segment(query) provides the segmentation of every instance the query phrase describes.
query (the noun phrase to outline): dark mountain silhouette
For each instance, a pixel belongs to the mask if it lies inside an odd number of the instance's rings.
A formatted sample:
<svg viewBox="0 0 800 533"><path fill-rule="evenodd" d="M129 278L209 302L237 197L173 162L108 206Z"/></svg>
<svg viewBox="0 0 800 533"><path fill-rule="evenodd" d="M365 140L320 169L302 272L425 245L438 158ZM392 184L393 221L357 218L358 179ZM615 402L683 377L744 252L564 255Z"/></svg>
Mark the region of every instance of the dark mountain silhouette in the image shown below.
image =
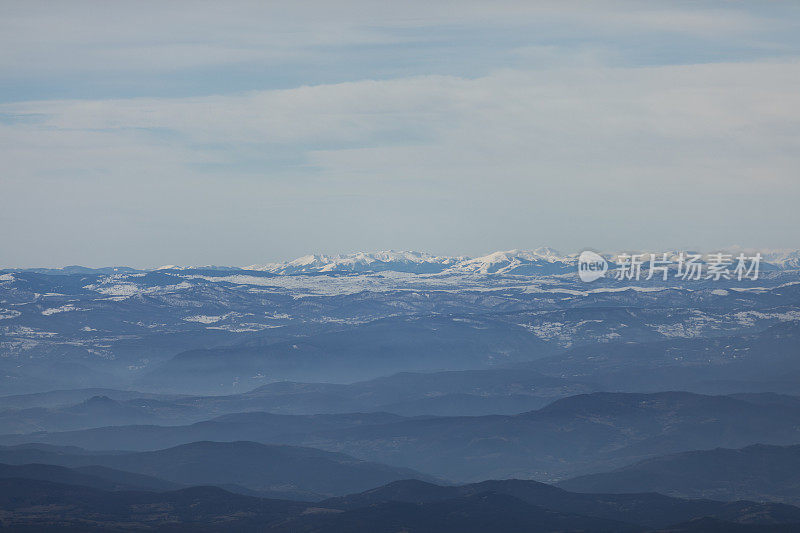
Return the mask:
<svg viewBox="0 0 800 533"><path fill-rule="evenodd" d="M151 426L112 427L61 433L2 436L0 444L36 442L110 450L128 447L150 450L202 440L226 441L243 440L314 447L343 453L377 462L410 468L450 480L467 482L490 478L530 478L548 481L611 470L657 455L718 447L736 448L758 443L786 445L800 441L800 408L788 402L780 405L725 396L708 396L682 392L647 393L597 393L573 396L559 400L539 410L512 416L446 417L404 418L384 413L340 415L289 416L255 413L229 415L195 425L167 427Z"/></svg>
<svg viewBox="0 0 800 533"><path fill-rule="evenodd" d="M111 531L152 528L192 531L229 531L233 529L252 531L263 529L266 525L279 522L302 511L308 505L298 502L265 499L235 494L216 487L195 487L168 492L106 491L88 487L21 478L0 479L0 507L3 513L3 526L14 530L37 531L87 531L96 530Z"/></svg>
<svg viewBox="0 0 800 533"><path fill-rule="evenodd" d="M10 465L0 463L0 478L22 478L89 487L104 490L115 490L163 491L187 488L187 484L172 482L152 476L134 473L95 465L70 468L51 464L36 464ZM293 490L256 490L232 483L221 483L216 485L231 492L255 497L304 501L316 501L324 499L324 495L307 491Z"/></svg>
<svg viewBox="0 0 800 533"><path fill-rule="evenodd" d="M127 400L117 400L105 395L94 395L82 400L75 404L55 407L36 407L21 409L9 409L0 411L0 429L6 433L22 433L40 431L60 431L95 427L107 425L158 423L164 424L181 423L198 418L202 413L190 405L182 405L176 402L164 401L148 398L138 398Z"/></svg>
<svg viewBox="0 0 800 533"><path fill-rule="evenodd" d="M588 383L548 376L528 369L493 369L423 373L405 373L349 384L279 382L263 385L247 393L219 396L163 396L127 391L92 389L0 397L0 434L63 431L114 425L149 424L171 425L198 422L223 414L257 411L265 411L278 414L327 414L384 411L408 416L425 415L455 416L493 414L515 414L542 407L556 399L574 394L598 391L600 387Z"/></svg>
<svg viewBox="0 0 800 533"><path fill-rule="evenodd" d="M788 446L772 446L759 444L739 449L716 449L704 451L693 451L653 458L610 472L584 476L560 482L559 486L570 490L584 492L618 492L651 491L686 497L725 500L747 499L757 501L778 501L795 504L800 503L800 445Z"/></svg>
<svg viewBox="0 0 800 533"><path fill-rule="evenodd" d="M689 501L650 494L621 496L574 494L532 482L489 482L465 487L442 487L414 481L402 481L364 493L313 504L233 494L217 487L196 487L164 492L128 491L105 491L94 488L26 478L0 478L0 509L4 527L19 530L134 530L141 529L207 531L249 531L341 533L358 531L426 533L454 533L496 531L511 533L582 531L587 532L616 532L653 530L651 526L607 518L600 515L640 516L650 525L669 518L664 514L672 510L673 518L690 517L677 527L665 526L667 531L703 531L702 526L707 525L710 531L725 531L724 526L731 526L731 531L792 531L800 522L800 509L780 504L757 504L750 502L723 503L705 500ZM558 508L586 509L586 514ZM655 513L648 515L647 508L652 505Z"/></svg>
<svg viewBox="0 0 800 533"><path fill-rule="evenodd" d="M153 425L113 426L57 433L38 433L31 435L8 435L0 437L0 443L14 444L32 441L107 450L122 449L138 451L156 450L202 440L226 442L244 440L266 443L281 443L297 440L297 436L320 431L398 422L407 418L388 413L363 413L320 415L283 415L259 412L224 415L213 419L184 426L157 426Z"/></svg>
<svg viewBox="0 0 800 533"><path fill-rule="evenodd" d="M662 531L670 533L795 533L800 525L796 524L743 524L705 517L672 526Z"/></svg>
<svg viewBox="0 0 800 533"><path fill-rule="evenodd" d="M548 481L574 474L595 472L626 465L645 458L668 453L723 446L739 447L761 442L785 445L800 440L800 411L793 407L754 404L735 398L675 392L648 394L602 393L574 396L558 401L540 410L513 416L449 417L402 421L395 423L316 433L296 442L304 445L339 451L381 462L405 466L451 479L470 481L488 478L522 477Z"/></svg>
<svg viewBox="0 0 800 533"><path fill-rule="evenodd" d="M368 531L378 533L412 532L417 533L483 533L490 531L509 533L538 533L562 531L614 532L641 531L639 526L599 518L559 512L525 502L512 496L490 492L486 492L468 496L416 503L388 501L325 516L308 519L299 518L275 529L287 532L305 532L320 531L328 533L341 533L359 531Z"/></svg>
<svg viewBox="0 0 800 533"><path fill-rule="evenodd" d="M652 528L663 528L675 523L708 516L731 522L763 521L780 522L797 522L800 510L793 506L778 504L761 504L748 501L728 502L683 499L651 493L611 494L586 494L570 492L550 485L528 480L497 480L457 486L443 486L416 480L402 480L361 493L325 500L317 505L345 510L363 508L385 502L402 502L412 504L419 504L491 493L507 495L528 503L559 512L580 514Z"/></svg>
<svg viewBox="0 0 800 533"><path fill-rule="evenodd" d="M26 394L18 394L0 397L0 410L4 411L25 409L38 407L51 408L66 407L78 404L94 396L105 396L120 402L130 400L152 399L166 401L180 399L181 395L155 394L141 391L112 389L106 388L89 388L81 389L54 390L45 392L38 392Z"/></svg>
<svg viewBox="0 0 800 533"><path fill-rule="evenodd" d="M371 411L386 411L410 416L427 414L445 416L451 415L514 414L540 407L555 399L574 394L598 391L598 386L585 381L570 380L546 375L530 370L496 368L491 369L419 373L405 372L346 385L323 383L304 383L280 382L264 385L242 395L227 397L224 408L230 411L260 410L293 414ZM221 407L224 402L211 398L201 400L201 405L212 402Z"/></svg>
<svg viewBox="0 0 800 533"><path fill-rule="evenodd" d="M244 441L223 443L204 441L152 452L126 453L75 453L58 449L52 450L29 447L0 448L0 461L8 464L45 463L71 467L88 466L100 466L157 477L168 481L189 485L239 485L255 491L291 491L327 495L344 494L383 484L393 480L423 476L411 470L362 461L342 454L302 447L267 445Z"/></svg>
<svg viewBox="0 0 800 533"><path fill-rule="evenodd" d="M49 464L36 464L12 465L0 463L0 478L25 478L74 485L79 485L104 490L140 490L161 491L178 489L181 485L150 476L121 471L105 467L94 466L71 468Z"/></svg>

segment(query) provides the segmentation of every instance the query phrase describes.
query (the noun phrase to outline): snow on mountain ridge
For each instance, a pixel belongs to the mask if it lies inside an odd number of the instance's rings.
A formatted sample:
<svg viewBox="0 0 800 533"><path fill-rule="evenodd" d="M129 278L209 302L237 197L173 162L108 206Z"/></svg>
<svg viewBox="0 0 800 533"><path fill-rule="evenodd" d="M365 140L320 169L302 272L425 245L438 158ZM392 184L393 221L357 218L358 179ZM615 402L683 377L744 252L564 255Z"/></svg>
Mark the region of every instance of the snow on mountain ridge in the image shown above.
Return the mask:
<svg viewBox="0 0 800 533"><path fill-rule="evenodd" d="M783 270L791 270L800 269L800 250L777 250L764 253L764 261Z"/></svg>
<svg viewBox="0 0 800 533"><path fill-rule="evenodd" d="M457 256L439 256L425 252L388 250L373 252L357 252L341 254L310 254L287 261L237 267L210 265L181 266L172 264L150 269L137 269L126 267L114 267L94 268L75 266L56 268L0 269L4 272L34 272L48 274L140 274L148 272L191 271L201 270L230 271L252 270L279 275L308 274L348 274L381 272L390 271L415 274L485 274L544 275L564 273L575 269L578 253L564 254L546 246L529 250L516 249L493 252L479 257ZM763 270L800 270L800 250L783 249L761 250ZM755 250L732 247L726 251L735 257L740 252L750 255L756 254ZM612 264L618 261L620 253L601 253ZM679 252L671 249L666 255L673 262L678 260ZM649 258L648 252L627 250L626 254L642 254Z"/></svg>
<svg viewBox="0 0 800 533"><path fill-rule="evenodd" d="M566 256L550 248L542 247L534 250L521 250L499 251L477 258L464 260L450 269L455 272L467 272L485 274L550 274L561 273L574 264L574 256Z"/></svg>
<svg viewBox="0 0 800 533"><path fill-rule="evenodd" d="M370 253L364 252L331 255L321 254L306 255L289 262L247 266L248 270L259 270L279 274L324 273L343 272L359 272L393 270L404 272L429 273L439 272L465 258L455 257L435 256L425 252L388 250Z"/></svg>
<svg viewBox="0 0 800 533"><path fill-rule="evenodd" d="M552 273L574 263L575 256L566 256L550 248L543 247L532 250L520 250L500 251L476 258L461 256L436 256L425 252L388 250L370 253L364 252L331 255L317 254L304 256L288 262L249 266L245 269L266 271L277 274L344 273L391 271L418 273L515 273L520 269L526 271L518 273Z"/></svg>
<svg viewBox="0 0 800 533"><path fill-rule="evenodd" d="M330 274L341 273L345 274L390 271L421 274L459 274L550 275L567 273L575 270L578 254L565 254L548 247L540 247L532 250L517 249L493 252L479 257L455 256L438 256L425 252L392 250L375 252L360 252L330 255L321 254L307 255L291 261L244 267L250 270L259 270L281 275L326 273ZM800 250L772 250L762 252L762 264L781 270L800 270ZM679 251L667 251L668 260L678 261ZM602 254L613 264L621 254ZM628 252L640 253L649 258L649 252ZM662 253L655 253L656 257L660 257Z"/></svg>

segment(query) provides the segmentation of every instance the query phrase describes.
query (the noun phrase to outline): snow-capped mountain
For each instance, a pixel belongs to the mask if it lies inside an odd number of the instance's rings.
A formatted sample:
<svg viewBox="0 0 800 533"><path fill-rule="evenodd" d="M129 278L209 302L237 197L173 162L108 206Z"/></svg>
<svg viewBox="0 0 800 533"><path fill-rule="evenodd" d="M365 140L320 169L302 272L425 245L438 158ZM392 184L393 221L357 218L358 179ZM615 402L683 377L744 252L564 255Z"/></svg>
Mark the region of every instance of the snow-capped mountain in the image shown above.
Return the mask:
<svg viewBox="0 0 800 533"><path fill-rule="evenodd" d="M764 261L782 270L795 270L800 269L800 250L780 250L776 251L771 251L764 254Z"/></svg>
<svg viewBox="0 0 800 533"><path fill-rule="evenodd" d="M181 351L253 341L257 346L283 342L287 351L277 359L288 361L303 352L303 376L278 367L241 369L226 382L232 388L239 378L254 386L264 380L309 377L329 379L335 367L321 371L312 346L295 342L298 337L349 330L381 320L421 321L411 331L394 323L384 327L398 339L452 328L452 338L461 342L476 331L495 334L482 350L496 361L508 359L503 342L521 332L534 344L513 353L532 353L546 346L562 348L583 344L666 339L757 332L782 323L800 320L796 303L800 289L797 251L763 255L776 264L755 283L723 279L718 281L646 280L628 283L608 277L588 285L578 279L575 256L540 248L497 252L473 258L396 251L308 256L282 263L245 268L202 266L138 270L126 268L0 269L0 384L5 392L46 388L106 385L108 372L118 376L123 385ZM590 309L625 308L617 315L592 316ZM652 314L634 321L626 309L652 309ZM201 386L219 385L215 370ZM422 360L418 362L442 368L442 360ZM346 372L362 371L363 363L354 364ZM392 370L420 370L413 365ZM55 372L54 361L64 362ZM452 353L464 354L464 346Z"/></svg>
<svg viewBox="0 0 800 533"><path fill-rule="evenodd" d="M498 251L480 257L452 256L439 256L419 251L398 251L362 252L331 255L317 254L304 256L291 261L247 266L245 270L258 270L280 275L316 274L356 274L388 271L419 274L463 274L486 275L542 276L574 272L578 254L565 254L548 247L542 247L531 250L518 250ZM761 270L800 270L800 250L774 250L762 252ZM666 254L669 261L678 262L679 251L671 251ZM620 255L616 253L603 254L613 264ZM649 252L627 252L632 253L641 253L649 258ZM728 252L735 257L740 250ZM656 253L656 257L661 257L661 253ZM756 253L746 252L748 256Z"/></svg>
<svg viewBox="0 0 800 533"><path fill-rule="evenodd" d="M78 266L58 268L0 269L7 272L24 271L55 275L86 274L131 274L147 272L180 272L199 271L232 272L255 271L284 276L316 274L365 274L381 272L394 272L416 274L542 276L575 272L578 253L565 254L548 247L540 247L532 250L518 250L498 251L477 257L459 256L443 256L417 251L398 251L358 252L342 254L310 254L288 261L236 267L209 265L201 266L197 265L187 266L166 265L157 268L140 270L127 267L90 268ZM800 250L765 250L761 252L761 271L791 271L800 270ZM750 257L757 252L734 247L726 252L735 258L741 251ZM611 263L619 263L620 253L600 253ZM666 253L668 260L677 263L681 251L672 250ZM645 268L650 252L641 251L626 251L624 255L643 254ZM659 259L663 254L656 251L655 256Z"/></svg>
<svg viewBox="0 0 800 533"><path fill-rule="evenodd" d="M318 273L356 273L390 271L422 274L449 273L541 275L561 273L573 267L575 257L562 254L550 248L542 247L534 250L520 250L500 251L475 258L460 256L438 256L423 252L411 251L383 251L370 253L364 252L331 255L317 254L304 256L288 262L249 266L245 269L264 271L276 274L288 275Z"/></svg>
<svg viewBox="0 0 800 533"><path fill-rule="evenodd" d="M370 253L362 252L347 254L326 255L322 254L307 255L285 263L273 263L262 265L252 265L246 268L250 270L257 270L286 275L317 273L353 273L390 271L416 273L435 273L442 272L465 258L436 256L423 252L390 250Z"/></svg>
<svg viewBox="0 0 800 533"><path fill-rule="evenodd" d="M547 247L541 247L531 251L522 250L500 251L476 258L461 260L448 270L452 272L486 274L540 275L557 274L574 270L575 256L568 256Z"/></svg>

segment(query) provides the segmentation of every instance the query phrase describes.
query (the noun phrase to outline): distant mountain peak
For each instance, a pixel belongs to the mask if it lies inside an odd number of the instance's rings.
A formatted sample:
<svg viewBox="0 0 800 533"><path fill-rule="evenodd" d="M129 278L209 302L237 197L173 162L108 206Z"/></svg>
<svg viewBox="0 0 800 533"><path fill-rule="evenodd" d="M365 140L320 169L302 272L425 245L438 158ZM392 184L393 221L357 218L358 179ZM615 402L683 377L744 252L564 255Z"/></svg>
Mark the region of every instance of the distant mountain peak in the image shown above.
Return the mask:
<svg viewBox="0 0 800 533"><path fill-rule="evenodd" d="M388 250L373 252L357 252L346 254L312 254L303 256L290 261L244 267L250 270L259 270L279 274L348 273L358 273L390 271L423 274L446 273L511 273L553 273L553 265L564 267L573 263L575 257L564 255L549 247L540 247L533 250L517 250L499 251L475 258L464 256L438 256L425 252Z"/></svg>
<svg viewBox="0 0 800 533"><path fill-rule="evenodd" d="M361 251L334 254L314 253L301 256L291 260L238 267L215 265L199 265L183 266L170 264L150 269L135 269L123 266L99 268L76 266L56 268L0 269L4 272L32 272L50 275L74 275L78 274L109 275L140 274L150 272L189 271L205 270L235 272L245 270L258 271L279 275L312 274L355 274L385 272L393 272L419 274L472 274L541 275L563 274L574 270L579 253L563 253L546 245L531 249L516 249L494 251L478 257L437 255L422 251L402 250ZM762 259L762 270L800 270L800 249L768 249L758 250L732 246L721 250L734 256L743 253L749 256L760 252ZM680 253L702 253L698 251L673 249L669 250L626 250L623 255L642 254L646 260L654 252L659 258L664 252L671 261L677 261ZM600 254L612 262L617 262L623 253L609 252ZM12 281L12 277L0 281Z"/></svg>
<svg viewBox="0 0 800 533"><path fill-rule="evenodd" d="M244 269L263 271L281 275L306 274L351 274L383 272L387 271L420 274L472 274L489 275L493 274L526 276L562 274L574 271L578 253L563 253L551 247L542 246L532 249L515 249L495 251L478 257L458 256L439 256L425 252L388 250L373 252L357 252L342 254L310 254L289 261L248 266ZM800 250L767 250L762 252L762 269L800 270ZM733 255L741 252L752 255L757 252L734 247L728 251ZM655 254L665 253L676 262L680 251L670 250ZM617 260L619 253L605 253L604 256L612 262ZM639 251L629 251L625 253L640 253L649 258L649 252Z"/></svg>
<svg viewBox="0 0 800 533"><path fill-rule="evenodd" d="M291 261L248 266L247 269L265 271L278 274L335 273L352 273L390 271L417 273L433 273L440 272L464 258L454 257L435 256L426 252L385 250L374 252L356 252L344 254L313 254L302 256Z"/></svg>

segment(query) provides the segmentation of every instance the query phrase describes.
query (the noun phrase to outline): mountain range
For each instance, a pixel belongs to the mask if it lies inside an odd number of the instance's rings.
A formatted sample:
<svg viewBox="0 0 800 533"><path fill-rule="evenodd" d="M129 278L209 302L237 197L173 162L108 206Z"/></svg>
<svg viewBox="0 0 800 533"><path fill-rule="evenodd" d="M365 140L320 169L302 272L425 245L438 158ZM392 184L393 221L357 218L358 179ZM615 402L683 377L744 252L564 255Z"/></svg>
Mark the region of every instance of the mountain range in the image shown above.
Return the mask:
<svg viewBox="0 0 800 533"><path fill-rule="evenodd" d="M565 489L582 492L624 493L631 492L654 492L691 498L704 498L733 501L737 500L778 501L795 504L800 503L800 445L778 446L756 444L738 449L719 448L685 452L652 458L609 472L578 477L558 483Z"/></svg>
<svg viewBox="0 0 800 533"><path fill-rule="evenodd" d="M312 274L346 274L388 271L419 274L457 273L539 275L563 273L568 269L574 270L579 253L564 253L549 247L545 246L529 250L521 249L497 251L478 257L436 255L425 252L388 250L373 252L357 252L342 254L309 254L292 260L237 267L211 265L187 267L165 265L153 270L165 270L260 271L283 275ZM800 250L762 250L763 264L766 269L797 270L800 266ZM69 266L61 268L31 268L26 270L45 274L132 273L141 271L128 267L89 268L80 266ZM669 258L676 258L680 252L673 250L648 251L628 250L627 254L643 254L656 253L660 256L666 252ZM600 253L609 260L615 260L621 253ZM735 256L742 251L734 247L728 253ZM747 256L755 255L755 251L747 251ZM11 271L19 269L6 268Z"/></svg>
<svg viewBox="0 0 800 533"><path fill-rule="evenodd" d="M0 444L19 445L32 442L110 451L123 449L152 450L204 440L227 442L245 440L271 444L302 446L343 453L361 459L418 471L448 480L464 482L510 477L555 481L578 475L601 472L665 454L722 447L736 448L758 443L788 445L800 441L800 406L797 401L767 402L759 396L711 396L680 392L642 393L594 393L567 397L534 411L513 415L403 417L390 413L310 415L281 415L255 412L226 415L206 421L184 426L114 426L66 432L38 433L0 436ZM98 463L117 468L117 463Z"/></svg>
<svg viewBox="0 0 800 533"><path fill-rule="evenodd" d="M501 531L511 533L540 533L560 531L607 532L642 532L665 528L671 531L718 531L787 532L800 525L800 508L784 505L747 502L722 503L709 500L683 500L652 494L610 495L570 493L547 485L515 480L490 482L456 487L444 487L414 480L400 481L362 493L311 504L295 501L262 498L232 493L217 487L197 487L161 492L144 491L102 490L92 486L26 478L0 478L0 508L5 526L13 529L78 531L140 529L256 531L337 533L361 531L432 533Z"/></svg>
<svg viewBox="0 0 800 533"><path fill-rule="evenodd" d="M479 258L435 256L414 251L309 256L283 263L237 267L7 269L0 272L0 517L3 527L32 530L142 529L340 532L365 531L793 531L800 527L798 476L800 432L800 253L765 253L759 279L599 279L588 285L577 277L576 255L542 249L493 253Z"/></svg>
<svg viewBox="0 0 800 533"><path fill-rule="evenodd" d="M349 493L374 487L394 480L410 478L432 478L409 469L397 468L358 460L342 454L295 446L268 445L246 441L224 442L199 441L149 452L95 452L74 447L62 447L27 445L0 448L0 463L11 465L23 465L33 463L71 467L100 467L158 478L173 483L187 485L213 485L243 487L251 492L266 494L300 494L305 498Z"/></svg>

